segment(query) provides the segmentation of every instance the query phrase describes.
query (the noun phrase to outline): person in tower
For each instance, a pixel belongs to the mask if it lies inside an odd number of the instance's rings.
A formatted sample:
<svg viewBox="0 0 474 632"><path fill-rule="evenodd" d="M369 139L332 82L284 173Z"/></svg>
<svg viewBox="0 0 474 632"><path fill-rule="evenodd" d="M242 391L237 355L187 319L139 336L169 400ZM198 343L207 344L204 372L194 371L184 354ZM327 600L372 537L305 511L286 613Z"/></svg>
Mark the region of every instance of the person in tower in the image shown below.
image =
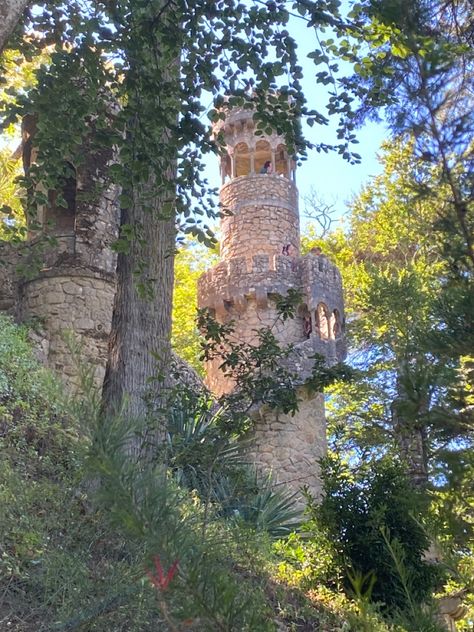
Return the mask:
<svg viewBox="0 0 474 632"><path fill-rule="evenodd" d="M262 174L271 174L272 172L272 165L271 161L267 160L261 168L259 173Z"/></svg>

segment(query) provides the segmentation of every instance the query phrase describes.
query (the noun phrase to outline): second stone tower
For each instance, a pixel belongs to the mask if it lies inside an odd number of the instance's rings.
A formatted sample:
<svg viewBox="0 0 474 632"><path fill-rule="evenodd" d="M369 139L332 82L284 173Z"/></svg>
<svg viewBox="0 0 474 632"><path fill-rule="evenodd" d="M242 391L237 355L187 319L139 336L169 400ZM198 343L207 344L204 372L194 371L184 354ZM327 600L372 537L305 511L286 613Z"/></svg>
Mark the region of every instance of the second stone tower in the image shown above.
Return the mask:
<svg viewBox="0 0 474 632"><path fill-rule="evenodd" d="M323 394L309 395L303 385L310 374L315 353L323 355L329 364L344 358L344 316L341 277L336 267L320 254L300 255L300 237L297 189L295 183L295 163L288 154L284 139L274 133L265 136L257 135L252 110L230 108L214 130L223 134L226 150L221 159L222 183L220 201L225 214L221 222L221 262L201 277L198 289L199 307L207 307L219 322L233 321L237 341L257 344L256 330L270 326L280 343L295 345L291 357L292 369L298 373L298 392L299 410L292 416L263 406L255 416L251 440L250 458L261 471L272 473L276 482L285 482L297 490L306 485L318 498L321 490L319 461L326 451L326 430ZM207 385L214 394L221 395L230 391L235 386L219 369L219 362L215 361L206 366ZM287 294L291 288L300 290L303 298L294 318L283 321L278 315L276 299Z"/></svg>

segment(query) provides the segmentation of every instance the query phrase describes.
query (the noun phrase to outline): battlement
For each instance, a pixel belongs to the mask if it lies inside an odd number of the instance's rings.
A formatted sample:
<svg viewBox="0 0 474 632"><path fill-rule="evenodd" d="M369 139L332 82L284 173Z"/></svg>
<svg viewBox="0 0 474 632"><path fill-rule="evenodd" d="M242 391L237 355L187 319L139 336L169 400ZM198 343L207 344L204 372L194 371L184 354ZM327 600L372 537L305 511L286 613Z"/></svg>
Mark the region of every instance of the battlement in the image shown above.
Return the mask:
<svg viewBox="0 0 474 632"><path fill-rule="evenodd" d="M323 255L315 256L310 254L303 257L290 257L282 255L254 255L250 258L240 257L221 262L201 276L198 282L198 303L200 307L206 307L214 310L217 319L223 322L229 318L234 318L236 312L243 317L251 303L260 313L268 312L267 316L271 319L275 317L276 310L274 300L277 295L286 295L290 288L301 289L303 294L302 303L298 317L301 322L298 330L303 338L303 319L305 315L311 321L311 331L316 333L318 347L315 351L327 357L329 362L336 358L341 359L345 356L345 347L341 340L345 325L344 318L342 282L338 268ZM327 344L330 340L339 341L335 347L330 349ZM298 337L292 341L297 343Z"/></svg>

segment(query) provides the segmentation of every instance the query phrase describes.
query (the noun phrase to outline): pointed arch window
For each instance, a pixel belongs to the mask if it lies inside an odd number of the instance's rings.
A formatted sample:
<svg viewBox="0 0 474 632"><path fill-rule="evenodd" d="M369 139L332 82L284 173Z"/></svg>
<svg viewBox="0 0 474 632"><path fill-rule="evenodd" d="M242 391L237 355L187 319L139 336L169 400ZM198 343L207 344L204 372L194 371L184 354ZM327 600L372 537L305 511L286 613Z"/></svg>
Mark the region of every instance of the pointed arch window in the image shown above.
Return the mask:
<svg viewBox="0 0 474 632"><path fill-rule="evenodd" d="M283 176L288 177L289 163L288 155L286 149L286 147L282 144L277 146L275 154L275 161L276 173Z"/></svg>
<svg viewBox="0 0 474 632"><path fill-rule="evenodd" d="M65 164L65 173L61 180L61 185L60 189L52 190L48 190L48 205L45 213L44 220L45 229L56 234L69 234L73 233L75 228L76 208L77 182L77 177L76 170L70 161Z"/></svg>
<svg viewBox="0 0 474 632"><path fill-rule="evenodd" d="M338 310L334 309L331 315L330 322L330 335L332 339L336 339L340 338L342 334L342 330L340 314Z"/></svg>
<svg viewBox="0 0 474 632"><path fill-rule="evenodd" d="M255 151L255 173L259 174L266 162L272 162L272 157L271 148L269 142L264 140L260 140L256 142Z"/></svg>

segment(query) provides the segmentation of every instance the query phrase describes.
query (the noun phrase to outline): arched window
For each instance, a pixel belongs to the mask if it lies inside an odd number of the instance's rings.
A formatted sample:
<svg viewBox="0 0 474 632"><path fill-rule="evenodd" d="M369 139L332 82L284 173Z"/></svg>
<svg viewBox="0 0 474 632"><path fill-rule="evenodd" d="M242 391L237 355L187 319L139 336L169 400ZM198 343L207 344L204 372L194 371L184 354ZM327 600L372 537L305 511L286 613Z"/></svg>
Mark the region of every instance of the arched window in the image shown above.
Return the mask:
<svg viewBox="0 0 474 632"><path fill-rule="evenodd" d="M310 338L312 331L312 323L311 314L308 309L306 304L304 304L299 307L298 312L298 316L301 320L302 326L302 330L305 338Z"/></svg>
<svg viewBox="0 0 474 632"><path fill-rule="evenodd" d="M316 325L319 336L322 340L329 340L329 323L328 310L327 306L323 303L319 303L317 307L315 315L316 317Z"/></svg>
<svg viewBox="0 0 474 632"><path fill-rule="evenodd" d="M333 339L338 339L342 334L341 321L339 311L336 309L334 309L331 315L330 324L330 337Z"/></svg>
<svg viewBox="0 0 474 632"><path fill-rule="evenodd" d="M283 144L277 146L275 157L275 169L277 174L283 175L288 178L288 157L287 153L286 148Z"/></svg>
<svg viewBox="0 0 474 632"><path fill-rule="evenodd" d="M271 161L272 157L271 154L271 150L269 142L264 140L260 140L256 142L255 151L255 171L258 175L262 168L267 161Z"/></svg>
<svg viewBox="0 0 474 632"><path fill-rule="evenodd" d="M245 176L250 174L251 169L251 165L250 154L249 149L246 143L241 142L236 145L234 153L235 159L235 176Z"/></svg>
<svg viewBox="0 0 474 632"><path fill-rule="evenodd" d="M51 189L48 193L48 206L44 217L45 229L57 234L70 234L74 232L76 211L76 198L77 182L76 171L73 165L68 162L65 166L65 173L62 179L62 184L60 191Z"/></svg>

